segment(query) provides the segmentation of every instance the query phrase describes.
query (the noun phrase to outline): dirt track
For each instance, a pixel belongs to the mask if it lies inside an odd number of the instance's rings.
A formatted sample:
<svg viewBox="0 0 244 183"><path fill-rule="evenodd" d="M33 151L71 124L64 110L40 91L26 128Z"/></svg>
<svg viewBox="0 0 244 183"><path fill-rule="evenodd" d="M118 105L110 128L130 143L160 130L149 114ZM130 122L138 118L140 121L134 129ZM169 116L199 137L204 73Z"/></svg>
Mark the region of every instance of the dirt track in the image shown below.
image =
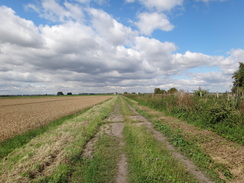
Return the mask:
<svg viewBox="0 0 244 183"><path fill-rule="evenodd" d="M0 99L0 142L6 139L22 133L29 130L42 126L55 119L57 119L63 116L71 114L104 101L112 97L113 96L73 96L71 97L51 97L29 98L24 98Z"/></svg>

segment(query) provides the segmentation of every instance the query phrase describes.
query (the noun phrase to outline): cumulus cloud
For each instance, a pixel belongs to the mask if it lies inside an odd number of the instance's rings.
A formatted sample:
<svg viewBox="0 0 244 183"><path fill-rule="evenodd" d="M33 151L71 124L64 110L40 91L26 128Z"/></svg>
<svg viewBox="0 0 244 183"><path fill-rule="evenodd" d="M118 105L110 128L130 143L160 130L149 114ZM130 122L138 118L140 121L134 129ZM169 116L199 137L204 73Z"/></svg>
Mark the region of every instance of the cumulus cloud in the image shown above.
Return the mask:
<svg viewBox="0 0 244 183"><path fill-rule="evenodd" d="M164 42L151 38L143 36L139 36L138 32L129 27L124 25L107 13L102 10L91 8L87 8L80 11L77 4L67 4L62 6L55 1L52 1L53 5L47 8L47 12L52 12L57 9L58 14L52 14L60 20L66 20L53 25L43 25L37 26L31 21L22 18L16 15L12 9L5 7L0 7L1 14L0 41L0 64L2 65L0 69L0 94L46 93L55 93L60 90L66 92L72 91L73 93L86 92L116 92L131 91L150 92L156 87L161 87L167 89L171 87L195 89L199 86L208 85L212 90L216 89L216 82L219 82L222 88L224 88L231 83L231 75L238 67L238 62L244 59L244 50L238 49L230 51L228 57L218 56L212 56L200 53L196 53L188 51L184 53L176 53L177 47L173 42ZM213 66L221 68L218 73L202 73L198 74L188 72L190 68L202 67L203 66ZM162 29L171 25L164 22L158 25L154 24L146 33L151 33L155 28ZM190 79L173 79L171 75L179 75L181 74L187 74ZM161 13L151 13L147 16L156 16L155 21L159 17L167 19L165 15ZM82 15L85 21L73 21ZM39 13L43 15L43 10ZM18 29L18 33L14 32Z"/></svg>
<svg viewBox="0 0 244 183"><path fill-rule="evenodd" d="M41 46L42 42L42 40L40 36L39 37L38 29L34 24L32 21L26 20L16 16L15 12L11 9L7 7L3 6L1 7L0 8L0 18L1 22L0 31L0 42L5 43L17 44L18 45L28 47L36 47Z"/></svg>
<svg viewBox="0 0 244 183"><path fill-rule="evenodd" d="M213 66L218 65L220 60L223 60L223 57L215 56L211 56L200 53L196 53L188 51L184 54L176 53L174 56L174 61L173 59L174 64L181 66L183 66L185 68L191 68L199 66L206 65Z"/></svg>
<svg viewBox="0 0 244 183"><path fill-rule="evenodd" d="M78 4L72 3L68 3L70 2L66 1L62 4L60 4L55 0L41 0L43 1L39 2L41 4L27 4L26 6L27 10L28 8L33 10L38 13L40 17L44 18L53 22L64 22L72 20L75 21L83 21L84 16L82 6L81 6ZM89 3L89 1L88 1L82 0L84 1L78 1L81 3Z"/></svg>
<svg viewBox="0 0 244 183"><path fill-rule="evenodd" d="M146 35L151 35L152 32L157 29L165 31L171 31L174 27L169 21L166 15L162 13L159 13L155 12L153 13L142 13L138 15L138 17L139 21L136 24L140 31L142 33Z"/></svg>
<svg viewBox="0 0 244 183"><path fill-rule="evenodd" d="M223 2L227 0L197 0L195 1L207 3L210 2L215 2L213 1L218 2Z"/></svg>
<svg viewBox="0 0 244 183"><path fill-rule="evenodd" d="M137 0L147 8L150 9L155 9L159 11L166 11L170 10L175 7L183 4L183 0ZM130 3L135 2L135 0L128 0L126 1Z"/></svg>
<svg viewBox="0 0 244 183"><path fill-rule="evenodd" d="M92 8L88 10L92 17L91 23L92 21L92 25L100 35L104 38L109 42L115 45L121 45L119 44L129 43L131 40L132 42L134 38L137 34L136 32L131 30L131 28L125 26L118 22L108 14L105 12L101 10L97 10L97 9Z"/></svg>

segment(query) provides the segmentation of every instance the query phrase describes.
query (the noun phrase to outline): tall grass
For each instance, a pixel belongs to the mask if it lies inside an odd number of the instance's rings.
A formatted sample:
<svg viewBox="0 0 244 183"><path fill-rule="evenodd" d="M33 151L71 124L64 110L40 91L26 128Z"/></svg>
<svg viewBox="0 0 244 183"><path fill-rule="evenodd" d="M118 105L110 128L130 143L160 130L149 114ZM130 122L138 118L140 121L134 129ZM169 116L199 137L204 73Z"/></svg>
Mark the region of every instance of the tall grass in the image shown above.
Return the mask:
<svg viewBox="0 0 244 183"><path fill-rule="evenodd" d="M154 95L127 95L128 97L138 101L140 105L145 105L160 111L162 111L168 115L172 115L178 118L182 119L199 127L209 129L216 132L220 135L231 140L244 145L244 114L243 110L244 106L243 101L237 101L223 96L218 98L210 94L203 97L195 96L185 93L176 93L178 94Z"/></svg>

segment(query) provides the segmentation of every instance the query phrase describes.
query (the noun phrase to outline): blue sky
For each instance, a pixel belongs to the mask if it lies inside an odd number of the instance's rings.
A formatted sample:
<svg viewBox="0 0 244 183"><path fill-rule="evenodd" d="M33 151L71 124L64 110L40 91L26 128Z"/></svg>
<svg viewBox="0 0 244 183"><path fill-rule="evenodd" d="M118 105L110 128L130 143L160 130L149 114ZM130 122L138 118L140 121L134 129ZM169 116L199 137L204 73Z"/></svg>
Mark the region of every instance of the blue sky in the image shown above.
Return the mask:
<svg viewBox="0 0 244 183"><path fill-rule="evenodd" d="M217 91L221 92L230 91L232 83L231 76L238 66L244 59L244 10L244 1L237 0L95 0L10 0L0 0L0 19L2 23L0 30L0 94L21 94L54 93L60 91L77 93L88 92L152 92L156 86L167 90L173 87L190 91L201 87L213 92Z"/></svg>

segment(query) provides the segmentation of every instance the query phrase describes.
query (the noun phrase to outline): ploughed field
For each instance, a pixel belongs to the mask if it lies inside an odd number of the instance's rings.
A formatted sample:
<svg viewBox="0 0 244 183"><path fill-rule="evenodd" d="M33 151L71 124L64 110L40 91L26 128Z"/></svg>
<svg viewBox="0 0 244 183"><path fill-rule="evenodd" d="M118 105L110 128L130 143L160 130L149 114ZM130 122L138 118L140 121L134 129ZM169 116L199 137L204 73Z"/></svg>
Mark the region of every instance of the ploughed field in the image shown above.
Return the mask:
<svg viewBox="0 0 244 183"><path fill-rule="evenodd" d="M71 96L67 97L51 97L29 98L1 98L0 101L0 143L4 140L27 131L44 125L51 121L67 115L75 113L81 110L102 102L112 97L113 96Z"/></svg>

